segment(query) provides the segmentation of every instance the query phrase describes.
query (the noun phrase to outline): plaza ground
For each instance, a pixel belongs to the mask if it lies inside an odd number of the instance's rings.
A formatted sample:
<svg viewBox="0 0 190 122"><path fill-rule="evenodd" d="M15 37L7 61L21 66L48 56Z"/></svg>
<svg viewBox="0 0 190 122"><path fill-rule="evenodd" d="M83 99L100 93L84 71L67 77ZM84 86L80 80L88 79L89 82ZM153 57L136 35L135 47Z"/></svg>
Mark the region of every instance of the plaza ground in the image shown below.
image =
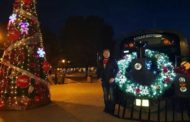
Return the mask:
<svg viewBox="0 0 190 122"><path fill-rule="evenodd" d="M0 122L130 122L127 120L123 120L110 115L103 112L103 108L104 106L103 102L101 84L95 81L91 83L84 81L78 82L74 80L68 79L66 79L65 84L55 85L51 85L50 87L51 93L52 103L48 105L40 107L41 108L35 108L30 110L20 111L1 111L0 114Z"/></svg>

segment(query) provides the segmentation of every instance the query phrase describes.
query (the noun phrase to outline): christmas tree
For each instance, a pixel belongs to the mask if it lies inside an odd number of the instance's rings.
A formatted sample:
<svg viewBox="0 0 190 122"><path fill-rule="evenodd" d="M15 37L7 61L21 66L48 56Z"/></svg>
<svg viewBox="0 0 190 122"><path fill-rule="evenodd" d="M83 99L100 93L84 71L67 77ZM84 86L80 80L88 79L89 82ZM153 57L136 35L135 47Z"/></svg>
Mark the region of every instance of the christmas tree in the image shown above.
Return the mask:
<svg viewBox="0 0 190 122"><path fill-rule="evenodd" d="M48 82L46 81L47 73L50 67L46 59L43 43L42 35L39 26L39 22L37 17L36 8L36 0L15 0L13 7L13 12L9 19L7 28L8 32L7 36L7 40L4 45L5 47L4 53L0 65L0 110L20 110L35 107L41 105L48 104L50 101L50 97L48 85Z"/></svg>

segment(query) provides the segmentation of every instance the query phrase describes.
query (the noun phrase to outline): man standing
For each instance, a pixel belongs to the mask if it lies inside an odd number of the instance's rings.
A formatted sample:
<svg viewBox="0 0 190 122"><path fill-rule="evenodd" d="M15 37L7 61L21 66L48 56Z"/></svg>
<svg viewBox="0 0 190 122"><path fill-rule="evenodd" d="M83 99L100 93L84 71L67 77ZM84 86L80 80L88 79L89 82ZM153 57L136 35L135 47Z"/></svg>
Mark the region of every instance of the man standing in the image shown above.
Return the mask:
<svg viewBox="0 0 190 122"><path fill-rule="evenodd" d="M107 112L113 114L114 112L115 107L114 96L114 85L115 87L114 79L118 71L118 67L116 61L114 59L110 58L110 50L108 49L104 49L103 52L103 58L99 63L97 69L97 73L98 79L102 82L102 86L103 90L104 98L105 107L104 112Z"/></svg>

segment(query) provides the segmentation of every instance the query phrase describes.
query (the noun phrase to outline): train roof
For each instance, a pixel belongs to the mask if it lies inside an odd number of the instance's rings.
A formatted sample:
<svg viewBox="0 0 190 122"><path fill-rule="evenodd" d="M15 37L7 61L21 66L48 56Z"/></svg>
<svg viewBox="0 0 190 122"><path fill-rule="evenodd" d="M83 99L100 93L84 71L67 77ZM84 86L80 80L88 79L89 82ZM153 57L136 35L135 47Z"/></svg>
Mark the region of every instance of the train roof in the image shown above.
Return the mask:
<svg viewBox="0 0 190 122"><path fill-rule="evenodd" d="M180 33L175 31L167 30L146 30L142 31L133 33L128 36L127 35L123 41L122 41L121 45L122 45L127 42L131 41L136 42L134 41L138 41L142 40L141 41L145 40L149 42L149 43L153 45L156 44L156 43L164 38L170 39L171 40L175 40L178 44L180 49L181 55L182 56L189 56L190 52L189 54L189 48L187 39Z"/></svg>

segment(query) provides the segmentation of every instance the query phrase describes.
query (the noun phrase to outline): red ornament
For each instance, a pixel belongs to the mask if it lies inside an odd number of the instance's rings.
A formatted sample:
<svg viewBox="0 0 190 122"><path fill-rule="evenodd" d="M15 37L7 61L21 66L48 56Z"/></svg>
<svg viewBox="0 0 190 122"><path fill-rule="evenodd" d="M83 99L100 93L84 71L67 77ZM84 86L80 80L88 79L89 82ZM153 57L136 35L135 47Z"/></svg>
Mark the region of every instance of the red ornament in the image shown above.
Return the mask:
<svg viewBox="0 0 190 122"><path fill-rule="evenodd" d="M136 90L137 95L138 93L139 95L141 91L138 87Z"/></svg>
<svg viewBox="0 0 190 122"><path fill-rule="evenodd" d="M0 109L1 109L5 106L5 102L1 99L0 100Z"/></svg>
<svg viewBox="0 0 190 122"><path fill-rule="evenodd" d="M32 0L23 0L24 4L29 5L32 3Z"/></svg>
<svg viewBox="0 0 190 122"><path fill-rule="evenodd" d="M6 88L7 87L7 83L8 83L7 79L2 79L0 83L0 88L1 90Z"/></svg>
<svg viewBox="0 0 190 122"><path fill-rule="evenodd" d="M45 72L48 72L50 68L50 66L48 62L46 61L44 61L43 66L44 67L42 67Z"/></svg>
<svg viewBox="0 0 190 122"><path fill-rule="evenodd" d="M34 99L35 102L40 102L41 101L41 97L39 96L35 96Z"/></svg>
<svg viewBox="0 0 190 122"><path fill-rule="evenodd" d="M163 72L166 73L168 72L168 68L167 67L163 67Z"/></svg>
<svg viewBox="0 0 190 122"><path fill-rule="evenodd" d="M16 83L17 87L22 88L27 88L29 86L29 82L30 78L26 75L22 75L18 77L16 81Z"/></svg>
<svg viewBox="0 0 190 122"><path fill-rule="evenodd" d="M0 75L1 77L4 73L4 70L2 69L0 69Z"/></svg>
<svg viewBox="0 0 190 122"><path fill-rule="evenodd" d="M19 39L21 35L20 31L16 29L11 29L8 33L8 40L13 41L15 41Z"/></svg>

